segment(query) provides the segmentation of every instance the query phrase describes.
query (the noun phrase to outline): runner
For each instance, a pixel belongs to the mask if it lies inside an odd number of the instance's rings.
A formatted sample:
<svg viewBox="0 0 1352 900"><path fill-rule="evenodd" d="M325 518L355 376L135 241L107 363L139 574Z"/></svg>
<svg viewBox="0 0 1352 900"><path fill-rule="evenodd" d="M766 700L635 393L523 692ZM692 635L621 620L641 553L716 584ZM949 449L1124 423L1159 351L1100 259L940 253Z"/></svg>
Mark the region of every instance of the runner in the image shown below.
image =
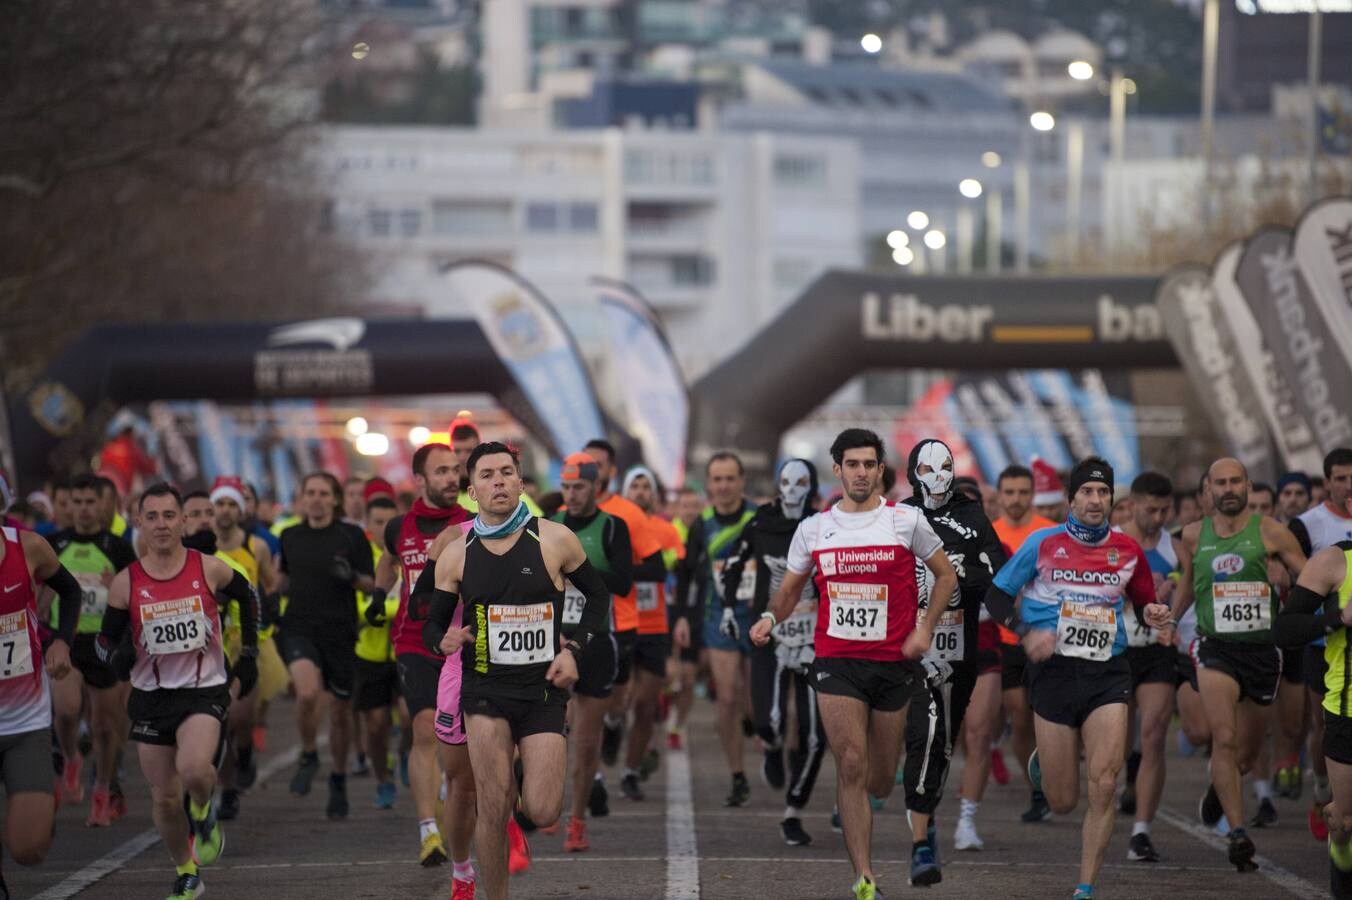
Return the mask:
<svg viewBox="0 0 1352 900"><path fill-rule="evenodd" d="M279 648L289 669L296 696L296 714L303 750L289 790L297 796L308 795L318 768L317 738L321 691L329 693L331 769L326 813L330 819L346 818L349 808L346 790L346 771L352 731L352 693L354 681L356 628L356 590L373 591L373 565L370 545L360 527L338 520L342 491L337 479L326 473L313 473L303 478L301 488L305 520L282 531L280 560L281 590L290 599L279 625Z"/></svg>
<svg viewBox="0 0 1352 900"><path fill-rule="evenodd" d="M223 849L224 838L212 801L216 777L214 763L230 701L227 682L237 677L240 696L248 696L257 681L257 599L246 579L221 560L184 548L182 501L176 489L160 483L147 489L142 496L139 520L148 546L148 554L114 577L96 646L100 659L114 668L130 667L132 739L138 742L141 768L150 785L154 821L178 874L169 900L196 897L203 889L197 866L215 863ZM240 605L243 652L232 674L223 653L220 612L226 598ZM183 820L183 795L188 794L188 823ZM131 649L123 640L130 627Z"/></svg>
<svg viewBox="0 0 1352 900"><path fill-rule="evenodd" d="M389 740L394 710L400 706L401 689L388 622L397 614L399 596L388 597L378 587L371 594L357 593L358 613L364 617L359 623L355 652L353 711L365 760L376 781L374 805L377 809L393 809L397 791L389 760ZM369 536L378 578L382 561L391 556L390 548L398 545L388 543L387 525L398 516L396 504L388 494L372 492L368 484L364 527ZM363 760L359 756L358 773ZM367 613L379 614L366 617Z"/></svg>
<svg viewBox="0 0 1352 900"><path fill-rule="evenodd" d="M711 503L690 527L684 564L678 568L677 601L687 605L677 613L689 618L696 615L702 618L701 644L708 650L709 664L717 696L719 738L731 776L731 789L723 804L729 807L745 806L750 799L750 788L744 772L744 743L748 736L742 726L749 675L749 657L751 646L747 638L751 622L750 605L754 589L752 580L743 580L737 587L733 609L722 606L723 567L735 549L743 529L755 514L755 507L744 498L745 476L741 460L729 451L714 453L706 464L706 487ZM691 629L700 627L698 618Z"/></svg>
<svg viewBox="0 0 1352 900"><path fill-rule="evenodd" d="M1277 484L1277 510L1275 516L1280 523L1288 524L1310 508L1310 479L1304 472L1289 472L1282 475Z"/></svg>
<svg viewBox="0 0 1352 900"><path fill-rule="evenodd" d="M778 791L786 786L785 743L792 701L797 728L796 743L790 754L790 778L780 830L786 845L803 847L812 841L802 826L802 813L810 799L826 747L825 733L808 670L814 658L812 635L817 616L818 596L815 584L807 580L798 601L786 620L772 630L772 640L763 646L754 646L751 655L751 686L754 720L765 751L760 773L767 786ZM816 512L819 486L816 469L809 461L795 458L783 462L777 474L778 498L760 507L745 528L723 571L723 607L726 613L735 607L737 591L744 577L755 579L751 613L759 618L784 579L792 537L802 520Z"/></svg>
<svg viewBox="0 0 1352 900"><path fill-rule="evenodd" d="M1352 705L1352 680L1348 674L1348 627L1352 622L1352 540L1341 540L1311 556L1273 626L1274 639L1281 645L1302 645L1326 634L1326 688L1318 715L1325 721L1321 754L1325 759L1331 787L1331 800L1321 810L1327 821L1331 896L1339 900L1352 899ZM1352 504L1344 502L1344 509L1352 513Z"/></svg>
<svg viewBox="0 0 1352 900"><path fill-rule="evenodd" d="M583 852L589 849L585 820L589 805L595 816L608 813L594 802L597 768L600 761L603 719L619 668L619 646L613 630L614 613L602 627L593 630L597 637L578 661L578 673L569 718L573 748L571 809L564 845L565 852ZM583 452L567 456L560 472L560 485L566 506L552 519L576 534L592 567L599 573L611 595L611 604L632 591L634 573L629 532L623 520L597 509L596 498L600 485L600 470L593 457ZM584 595L576 586L566 586L562 633L570 637L581 621Z"/></svg>
<svg viewBox="0 0 1352 900"><path fill-rule="evenodd" d="M833 470L845 493L837 505L802 521L792 539L785 576L778 591L749 633L756 646L768 645L773 628L798 606L809 577L814 573L820 601L815 628L812 673L827 739L837 765L837 799L847 851L858 878L853 887L855 900L875 900L879 896L871 855L872 814L868 795L884 799L893 789L907 704L925 677L919 660L928 649L944 607L936 603L922 620L917 618L917 569L921 560L934 576L934 596L952 596L958 581L937 537L924 516L912 507L889 505L880 495L885 454L882 440L870 430L846 429L832 443Z"/></svg>
<svg viewBox="0 0 1352 900"><path fill-rule="evenodd" d="M1068 814L1078 806L1080 787L1080 743L1082 739L1088 779L1088 805L1082 829L1080 878L1073 895L1077 900L1090 899L1113 828L1115 782L1126 756L1127 704L1131 690L1131 671L1123 654L1127 644L1126 600L1132 603L1137 624L1162 625L1168 621L1168 606L1157 603L1149 565L1140 546L1127 535L1109 529L1108 514L1113 494L1113 469L1099 457L1088 457L1073 467L1067 487L1069 510L1065 524L1035 532L996 576L985 601L992 614L1009 628L1016 597L1022 597L1018 629L1028 658L1027 682L1037 744L1027 766L1034 789L1043 790L1053 813Z"/></svg>
<svg viewBox="0 0 1352 900"><path fill-rule="evenodd" d="M457 719L438 740L439 692L450 677L459 675L458 660L445 660L425 647L421 636L426 611L416 610L410 602L411 593L428 564L430 546L444 531L471 520L470 514L456 502L462 473L458 456L446 444L427 443L413 453L412 472L418 496L410 513L392 518L384 529L384 541L391 552L382 556L376 570L376 593L365 614L369 624L382 621L388 607L381 597L400 579L401 585L390 634L398 667L398 681L412 720L413 744L409 759L409 779L419 826L419 861L424 866L440 865L449 855L437 822L436 806L439 791L438 752L446 761L447 786L453 801L446 813L452 827L450 855L459 871L452 879L473 883L469 846L473 831L472 780L463 733L458 722L458 702L446 712Z"/></svg>
<svg viewBox="0 0 1352 900"><path fill-rule="evenodd" d="M75 524L48 538L60 562L81 584L83 596L71 654L74 675L51 684L55 717L54 728L65 763L58 795L59 803L80 804L84 799L83 758L79 749L79 729L82 705L88 709L88 723L95 759L95 781L86 826L107 827L127 809L119 788L113 795L118 758L125 741L125 707L129 688L98 662L94 644L107 603L108 587L115 575L136 560L132 545L110 533L102 523L98 479L85 475L72 481L71 500ZM54 609L49 624L63 628Z"/></svg>
<svg viewBox="0 0 1352 900"><path fill-rule="evenodd" d="M650 580L636 572L635 579L639 632L633 653L634 687L631 700L633 724L628 736L621 789L625 796L635 800L642 800L644 796L638 782L648 778L658 767L659 757L652 740L660 706L659 698L666 675L666 665L671 656L672 639L669 633L666 578L686 549L673 525L654 513L655 500L661 495L656 475L644 466L634 466L626 473L622 486L624 497L645 513L647 530L659 543L663 565L662 577ZM688 643L688 628L684 637Z"/></svg>
<svg viewBox="0 0 1352 900"><path fill-rule="evenodd" d="M693 627L686 611L692 600L687 593L681 593L679 573L686 554L690 530L702 513L704 504L698 491L686 485L678 491L671 523L681 542L682 548L668 595L668 620L673 638L672 658L669 662L667 679L671 689L672 710L667 737L667 748L678 750L683 749L685 728L695 691L702 648L703 627Z"/></svg>
<svg viewBox="0 0 1352 900"><path fill-rule="evenodd" d="M6 791L6 818L2 844L19 864L29 866L40 864L51 846L55 808L51 748L52 702L51 682L72 678L71 652L82 601L82 587L60 562L48 542L35 533L5 527L0 530L0 653L0 755L0 776ZM35 585L40 582L51 588L59 598L56 635L44 651L41 640ZM0 899L10 897L0 872Z"/></svg>
<svg viewBox="0 0 1352 900"><path fill-rule="evenodd" d="M1215 825L1223 812L1228 823L1229 859L1241 872L1256 869L1254 844L1244 831L1242 775L1252 767L1265 733L1263 708L1273 703L1280 678L1281 653L1272 643L1271 626L1277 600L1268 575L1268 559L1277 556L1290 571L1298 572L1307 560L1292 533L1270 518L1253 515L1247 509L1249 482L1245 468L1237 460L1226 458L1212 464L1207 476L1215 512L1182 531L1181 583L1172 604L1172 628L1196 600L1199 639L1194 650L1197 686L1211 733L1210 785L1198 808L1204 824Z"/></svg>
<svg viewBox="0 0 1352 900"><path fill-rule="evenodd" d="M578 679L578 661L597 633L602 646L611 591L570 529L532 517L521 497L521 478L515 450L491 441L476 447L467 461L473 477L469 492L481 507L472 532L464 541L449 542L435 564L436 589L424 635L444 634L437 646L448 655L460 652L463 670L461 702L476 790L478 819L475 834L481 870L479 879L489 900L505 900L508 895L508 857L505 830L519 796L522 813L541 827L556 822L562 808L566 753L564 726L568 690ZM565 577L584 600L571 639L561 639ZM462 593L466 599L467 627L450 627ZM513 751L519 752L522 764L519 780L513 777ZM594 766L580 770L588 778Z"/></svg>
<svg viewBox="0 0 1352 900"><path fill-rule="evenodd" d="M998 656L992 650L998 642L995 623L983 615L982 604L994 574L1006 563L1005 551L980 503L955 487L953 454L948 445L938 439L918 442L909 455L906 475L914 494L902 502L921 511L941 542L958 580L956 591L946 597L931 592L928 575L921 593L922 608L937 602L942 610L930 649L924 658L927 690L919 694L909 710L905 733L906 759L903 778L913 843L910 882L920 886L942 881L934 816L946 785L954 740L960 731L982 667L990 674L985 686L992 701L997 695ZM980 841L973 845L976 802L964 799L960 807L959 832L966 849L979 849ZM986 653L981 651L980 631L987 632Z"/></svg>
<svg viewBox="0 0 1352 900"><path fill-rule="evenodd" d="M1177 652L1170 641L1161 639L1156 631L1131 619L1126 623L1128 644L1125 654L1131 672L1132 692L1129 708L1129 730L1135 731L1140 749L1132 751L1127 760L1127 784L1119 808L1124 815L1135 815L1127 855L1129 861L1157 862L1160 858L1150 839L1149 829L1159 805L1165 782L1165 762L1167 731L1173 710L1177 676ZM1162 529L1173 510L1173 487L1167 476L1147 470L1133 480L1130 491L1131 519L1119 529L1144 550L1158 603L1169 604L1177 584L1179 552L1175 539Z"/></svg>

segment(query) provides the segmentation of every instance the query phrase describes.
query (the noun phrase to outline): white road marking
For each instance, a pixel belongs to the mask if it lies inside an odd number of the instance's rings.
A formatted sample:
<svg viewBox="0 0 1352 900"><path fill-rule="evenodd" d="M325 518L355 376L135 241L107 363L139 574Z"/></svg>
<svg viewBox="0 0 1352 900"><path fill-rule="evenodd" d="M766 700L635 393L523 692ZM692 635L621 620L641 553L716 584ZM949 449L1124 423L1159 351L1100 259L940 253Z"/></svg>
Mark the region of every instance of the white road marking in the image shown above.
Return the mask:
<svg viewBox="0 0 1352 900"><path fill-rule="evenodd" d="M1267 858L1257 854L1253 859L1259 866L1257 873L1292 895L1310 900L1319 900L1328 896L1327 890L1318 887ZM1227 840L1214 834L1211 829L1161 806L1157 813L1157 818L1164 821L1201 842L1224 854L1228 848Z"/></svg>
<svg viewBox="0 0 1352 900"><path fill-rule="evenodd" d="M669 900L684 898L695 900L700 897L699 857L697 849L689 751L670 751L665 758L666 782L666 832L667 864L665 897Z"/></svg>

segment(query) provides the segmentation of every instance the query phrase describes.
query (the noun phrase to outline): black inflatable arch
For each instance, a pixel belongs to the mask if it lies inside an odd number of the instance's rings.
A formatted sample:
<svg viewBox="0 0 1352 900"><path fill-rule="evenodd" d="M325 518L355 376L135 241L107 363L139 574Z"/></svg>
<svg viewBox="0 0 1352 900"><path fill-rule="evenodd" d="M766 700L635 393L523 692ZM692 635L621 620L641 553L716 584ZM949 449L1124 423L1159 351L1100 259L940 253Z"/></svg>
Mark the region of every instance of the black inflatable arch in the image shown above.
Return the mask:
<svg viewBox="0 0 1352 900"><path fill-rule="evenodd" d="M1177 357L1165 336L1152 296L1159 279L1142 277L1064 278L1040 277L896 277L863 272L831 271L818 278L799 298L737 352L700 379L692 388L691 467L701 467L712 452L725 447L740 452L752 477L764 477L772 465L781 436L852 377L872 369L920 368L957 369L1178 367Z"/></svg>

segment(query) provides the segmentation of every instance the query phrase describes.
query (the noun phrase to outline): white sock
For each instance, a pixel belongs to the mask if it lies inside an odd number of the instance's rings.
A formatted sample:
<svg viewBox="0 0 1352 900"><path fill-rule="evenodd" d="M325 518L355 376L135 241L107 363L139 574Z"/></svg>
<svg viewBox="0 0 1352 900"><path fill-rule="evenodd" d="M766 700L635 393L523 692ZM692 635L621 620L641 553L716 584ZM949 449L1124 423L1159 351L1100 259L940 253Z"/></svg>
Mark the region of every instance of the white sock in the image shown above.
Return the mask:
<svg viewBox="0 0 1352 900"><path fill-rule="evenodd" d="M1272 798L1272 788L1270 780L1254 780L1253 786L1256 797L1260 803L1265 799L1270 801Z"/></svg>
<svg viewBox="0 0 1352 900"><path fill-rule="evenodd" d="M423 841L431 834L439 834L439 829L436 820L432 818L420 820L419 825L419 840Z"/></svg>
<svg viewBox="0 0 1352 900"><path fill-rule="evenodd" d="M636 769L625 767L622 772L622 778L630 776L638 777L638 772Z"/></svg>
<svg viewBox="0 0 1352 900"><path fill-rule="evenodd" d="M623 718L606 714L604 717L604 723L605 727L612 730L620 727L623 722Z"/></svg>
<svg viewBox="0 0 1352 900"><path fill-rule="evenodd" d="M476 881L476 873L471 860L468 858L462 862L453 862L453 874L455 878L461 881L472 882Z"/></svg>
<svg viewBox="0 0 1352 900"><path fill-rule="evenodd" d="M786 806L783 819L796 819L801 818L801 809L795 808L791 806Z"/></svg>
<svg viewBox="0 0 1352 900"><path fill-rule="evenodd" d="M961 797L960 802L960 820L973 821L980 805L979 801L972 801Z"/></svg>
<svg viewBox="0 0 1352 900"><path fill-rule="evenodd" d="M1132 838L1138 834L1149 834L1149 823L1142 821L1135 821L1132 830Z"/></svg>

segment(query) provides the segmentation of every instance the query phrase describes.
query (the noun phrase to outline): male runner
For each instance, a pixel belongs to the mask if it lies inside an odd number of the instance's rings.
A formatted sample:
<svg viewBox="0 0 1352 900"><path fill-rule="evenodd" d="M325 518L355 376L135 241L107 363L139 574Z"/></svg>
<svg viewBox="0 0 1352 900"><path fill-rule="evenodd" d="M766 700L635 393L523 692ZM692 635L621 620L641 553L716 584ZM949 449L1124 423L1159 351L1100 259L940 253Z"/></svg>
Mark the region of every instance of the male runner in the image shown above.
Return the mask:
<svg viewBox="0 0 1352 900"><path fill-rule="evenodd" d="M790 698L796 713L797 743L791 754L791 776L780 830L785 843L793 847L812 843L802 826L802 813L809 801L826 748L825 734L808 670L814 658L812 638L817 618L818 597L815 585L808 581L792 613L772 630L772 640L764 646L754 646L751 655L751 687L754 721L765 750L761 773L768 787L778 790L785 787L784 739L788 728ZM792 537L802 520L816 512L818 485L816 468L807 460L794 458L784 461L777 474L778 498L761 506L743 530L737 546L723 570L723 607L726 614L735 608L737 591L745 576L755 579L751 613L759 617L784 580Z"/></svg>
<svg viewBox="0 0 1352 900"><path fill-rule="evenodd" d="M1027 767L1034 789L1043 790L1053 812L1066 815L1077 807L1080 789L1080 741L1083 745L1088 778L1088 806L1083 823L1079 880L1073 895L1076 900L1089 900L1112 833L1116 779L1126 756L1127 706L1131 688L1131 670L1123 654L1127 644L1126 599L1132 603L1137 623L1160 626L1168 622L1168 606L1155 602L1154 584L1144 552L1134 540L1109 528L1108 515L1113 495L1113 469L1099 457L1088 457L1073 467L1067 486L1069 508L1066 523L1034 533L996 576L985 601L994 616L1009 627L1016 597L1021 597L1019 632L1028 658L1027 682L1037 744Z"/></svg>
<svg viewBox="0 0 1352 900"><path fill-rule="evenodd" d="M1302 472L1289 472L1282 475L1276 484L1277 496L1277 510L1274 517L1284 524L1288 524L1310 508L1311 486L1309 476Z"/></svg>
<svg viewBox="0 0 1352 900"><path fill-rule="evenodd" d="M954 454L944 442L935 439L918 442L910 453L906 473L914 495L902 502L921 511L941 542L958 579L958 589L950 595L939 595L922 588L922 605L938 604L942 610L931 646L924 659L927 677L925 690L910 707L905 733L906 755L904 782L913 843L910 878L912 884L927 885L942 881L934 818L946 784L954 740L960 730L983 663L994 672L992 653L983 659L980 648L979 630L995 631L995 623L982 620L982 603L995 573L1005 564L1006 554L980 503L954 487ZM963 811L969 824L976 810L964 800Z"/></svg>
<svg viewBox="0 0 1352 900"><path fill-rule="evenodd" d="M1326 688L1318 715L1324 720L1323 743L1318 750L1325 758L1332 796L1321 811L1327 822L1331 896L1338 900L1352 899L1352 707L1349 695L1352 691L1352 679L1349 675L1348 627L1352 622L1352 541L1342 540L1313 554L1303 569L1296 584L1273 624L1274 639L1281 645L1303 645L1320 636L1326 636ZM1352 503L1343 506L1352 513Z"/></svg>
<svg viewBox="0 0 1352 900"><path fill-rule="evenodd" d="M38 534L5 527L0 530L0 778L6 791L6 818L2 844L17 862L27 867L41 863L52 843L54 808L51 747L52 702L50 682L71 678L70 652L82 601L82 587L59 561L51 546ZM44 583L59 595L58 631L45 652L41 640L35 588L36 583ZM0 898L10 897L0 873Z"/></svg>
<svg viewBox="0 0 1352 900"><path fill-rule="evenodd" d="M280 591L290 598L279 625L279 647L289 669L296 696L296 713L302 746L299 764L289 789L298 797L308 794L318 769L317 737L321 690L330 693L330 751L332 759L326 815L332 819L346 818L349 808L346 792L346 771L352 731L352 698L357 630L356 591L373 591L373 559L370 545L361 527L339 520L342 489L335 477L326 473L313 473L302 479L301 492L305 520L281 532Z"/></svg>
<svg viewBox="0 0 1352 900"><path fill-rule="evenodd" d="M1212 736L1211 784L1198 809L1204 824L1215 825L1223 812L1228 823L1229 861L1241 871L1253 871L1254 844L1244 831L1242 776L1253 764L1265 734L1263 708L1273 703L1280 679L1281 655L1272 642L1271 629L1277 598L1269 581L1268 560L1276 556L1291 571L1298 573L1307 560L1291 532L1270 518L1253 515L1247 509L1249 481L1243 464L1226 457L1212 464L1208 471L1209 488L1215 512L1182 530L1181 582L1172 604L1172 628L1196 600L1199 640L1194 651L1198 689Z"/></svg>
<svg viewBox="0 0 1352 900"><path fill-rule="evenodd" d="M1161 798L1165 781L1165 749L1168 727L1173 711L1177 674L1177 652L1171 642L1161 642L1156 631L1133 620L1127 621L1127 648L1125 654L1131 672L1132 701L1129 707L1129 731L1136 728L1140 750L1131 752L1127 761L1127 787L1121 803L1121 813L1135 815L1127 856L1130 861L1156 862L1160 858L1150 839L1149 830ZM1133 480L1130 491L1132 517L1119 529L1144 549L1158 603L1169 604L1177 584L1179 554L1175 539L1163 529L1173 510L1173 487L1167 476L1147 470ZM1131 720L1139 715L1139 726Z"/></svg>
<svg viewBox="0 0 1352 900"><path fill-rule="evenodd" d="M592 801L595 777L600 760L603 720L619 669L619 646L613 629L615 618L613 612L604 626L595 630L596 638L578 661L578 674L570 715L570 734L573 738L573 753L571 809L564 845L565 852L583 852L589 848L584 819L590 804L594 815L603 815ZM579 453L568 456L560 472L560 486L566 506L552 519L576 534L593 568L598 572L612 595L611 602L632 592L634 573L629 532L623 520L598 509L596 502L600 481L599 467L589 454ZM585 598L577 586L566 586L562 625L563 634L569 637L581 621Z"/></svg>
<svg viewBox="0 0 1352 900"><path fill-rule="evenodd" d="M768 644L773 628L799 605L808 577L814 573L819 597L814 639L815 657L811 670L828 742L837 765L837 799L847 851L858 878L853 887L855 900L876 900L879 896L871 857L872 817L868 796L886 798L894 787L907 704L925 677L918 659L930 648L932 636L945 607L935 603L923 619L917 617L917 570L921 563L934 575L934 596L951 597L958 580L937 536L923 515L912 507L891 505L880 495L885 454L882 440L869 430L851 428L840 433L832 444L833 471L845 492L838 505L805 519L797 528L790 547L786 574L778 591L749 633L757 646Z"/></svg>
<svg viewBox="0 0 1352 900"><path fill-rule="evenodd" d="M440 780L437 763L439 742L437 732L438 694L445 670L453 664L426 649L421 638L425 611L412 608L410 595L427 565L429 548L441 533L472 518L457 502L462 468L458 457L447 444L427 443L413 453L412 472L418 496L410 513L391 519L383 531L387 550L376 568L376 593L366 613L368 623L382 621L385 611L384 596L400 577L401 587L390 636L398 665L399 681L412 720L413 744L409 761L410 786L419 823L420 863L425 866L439 865L447 859L447 850L437 823L436 808ZM457 723L449 733L447 778L450 788L462 786L454 795L461 804L474 798L462 728ZM452 826L450 855L466 876L473 825L473 809L460 806L447 811Z"/></svg>
<svg viewBox="0 0 1352 900"><path fill-rule="evenodd" d="M257 597L247 580L223 561L183 547L182 499L174 488L159 483L142 494L139 521L149 551L113 579L96 646L100 659L115 669L130 669L132 691L128 709L132 722L131 739L138 742L141 768L150 785L154 821L178 873L170 900L196 897L203 889L197 866L214 864L223 849L224 837L211 802L216 778L214 763L230 701L228 682L237 677L241 697L251 693L257 679L256 655ZM220 612L228 598L240 604L243 651L232 673L228 668L223 648ZM187 793L191 841L183 817L183 792ZM130 628L131 649L122 641Z"/></svg>
<svg viewBox="0 0 1352 900"><path fill-rule="evenodd" d="M685 726L694 697L694 690L698 675L703 627L692 627L690 618L685 612L691 601L689 594L682 594L679 587L680 562L685 560L690 530L702 513L704 504L698 491L685 485L678 491L671 523L681 541L682 549L676 565L668 598L668 619L673 639L673 654L668 666L668 681L672 686L672 716L668 727L667 748L678 750L682 748Z"/></svg>
<svg viewBox="0 0 1352 900"><path fill-rule="evenodd" d="M111 796L110 785L115 778L118 756L125 741L124 712L128 688L99 662L93 648L107 603L108 587L115 575L136 560L131 544L109 532L103 523L97 478L86 475L72 481L71 500L75 524L52 535L49 540L60 562L81 584L83 595L71 653L74 674L52 684L56 736L65 761L59 801L73 805L82 802L85 790L80 776L83 764L77 739L82 706L87 702L89 723L95 758L95 782L86 826L107 827L125 811L125 800ZM51 624L60 628L66 625L54 617Z"/></svg>
<svg viewBox="0 0 1352 900"><path fill-rule="evenodd" d="M389 622L397 613L399 596L389 597L378 588L370 594L357 593L358 613L364 618L359 623L355 652L353 709L357 721L361 723L358 733L364 736L364 752L376 781L375 808L392 809L395 801L396 788L389 762L388 744L392 723L392 714L400 699L401 685L396 666ZM388 542L387 525L398 516L394 499L384 494L375 494L367 501L364 525L370 541L378 577L383 561L392 555L394 545Z"/></svg>
<svg viewBox="0 0 1352 900"><path fill-rule="evenodd" d="M351 524L360 525L364 522L366 501L365 496L366 479L353 475L345 479L343 483L343 509L344 519Z"/></svg>
<svg viewBox="0 0 1352 900"><path fill-rule="evenodd" d="M436 560L435 592L424 635L447 655L462 653L461 703L477 797L476 841L482 886L489 900L505 900L508 895L506 826L519 797L523 815L541 827L556 822L562 808L566 747L564 724L569 689L578 679L578 666L594 635L605 631L611 591L591 563L579 539L566 526L534 518L521 498L521 479L517 452L501 443L478 444L466 463L473 474L469 492L480 508L472 533L462 541L448 542ZM570 640L561 638L565 578L584 599ZM453 616L463 596L467 626L451 627ZM512 772L515 751L521 759L520 785ZM581 772L589 778L594 766Z"/></svg>
<svg viewBox="0 0 1352 900"><path fill-rule="evenodd" d="M684 564L678 568L677 596L678 610L688 619L696 615L694 629L702 618L701 640L709 655L709 664L717 695L719 739L731 774L731 789L723 804L730 807L744 806L749 800L750 790L743 764L745 733L742 727L744 700L749 682L749 657L751 646L746 638L751 624L750 603L755 593L752 579L740 581L734 599L736 604L730 611L722 606L723 569L746 525L755 516L755 506L744 498L745 476L741 460L732 452L722 451L712 455L706 465L706 487L711 503L690 528Z"/></svg>

